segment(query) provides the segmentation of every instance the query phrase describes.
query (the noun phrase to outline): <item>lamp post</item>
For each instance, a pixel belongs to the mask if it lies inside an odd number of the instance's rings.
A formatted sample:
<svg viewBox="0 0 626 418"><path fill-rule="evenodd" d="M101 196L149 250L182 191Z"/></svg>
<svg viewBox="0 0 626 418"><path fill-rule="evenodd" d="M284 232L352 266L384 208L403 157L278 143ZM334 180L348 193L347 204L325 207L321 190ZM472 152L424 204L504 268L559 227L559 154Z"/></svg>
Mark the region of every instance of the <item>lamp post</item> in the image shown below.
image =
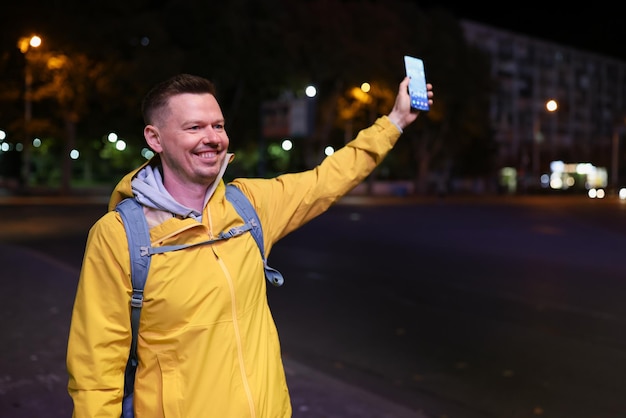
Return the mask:
<svg viewBox="0 0 626 418"><path fill-rule="evenodd" d="M541 114L535 120L534 129L533 127L534 132L533 145L533 172L538 178L540 175L540 151L541 143L545 137L542 132L541 119ZM549 99L545 104L545 109L551 113L556 111L558 107L558 103L553 99Z"/></svg>
<svg viewBox="0 0 626 418"><path fill-rule="evenodd" d="M30 141L30 124L32 117L32 71L30 65L28 54L32 48L37 48L42 44L42 39L36 35L20 38L18 42L18 47L24 56L25 60L24 75L25 73L24 98L24 151L21 170L21 180L23 187L28 187L30 179L30 150L31 146Z"/></svg>
<svg viewBox="0 0 626 418"><path fill-rule="evenodd" d="M624 119L617 118L613 125L613 131L611 141L611 185L615 191L619 186L619 154L620 136L624 131L626 124L626 117L622 118Z"/></svg>

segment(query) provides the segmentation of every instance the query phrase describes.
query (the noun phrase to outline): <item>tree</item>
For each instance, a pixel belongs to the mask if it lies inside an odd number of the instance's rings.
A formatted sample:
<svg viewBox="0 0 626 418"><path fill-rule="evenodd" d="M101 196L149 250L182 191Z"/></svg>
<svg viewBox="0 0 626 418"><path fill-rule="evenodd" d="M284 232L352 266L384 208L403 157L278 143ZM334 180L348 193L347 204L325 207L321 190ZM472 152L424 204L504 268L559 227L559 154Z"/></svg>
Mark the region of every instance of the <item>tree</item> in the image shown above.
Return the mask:
<svg viewBox="0 0 626 418"><path fill-rule="evenodd" d="M381 99L387 97L390 90L394 95L403 73L402 62L402 51L408 48L407 26L405 18L397 12L395 2L370 1L365 2L334 0L314 0L302 2L286 2L284 6L288 12L282 22L282 30L285 40L284 44L289 56L288 69L294 79L306 80L318 87L318 119L315 134L309 139L308 166L316 165L323 156L321 149L327 143L344 143L346 137L369 125L374 118L390 110L389 103ZM369 82L377 100L368 103L359 100L351 93L364 82Z"/></svg>
<svg viewBox="0 0 626 418"><path fill-rule="evenodd" d="M76 148L76 125L90 111L87 105L92 94L91 90L95 88L94 81L102 77L102 65L91 61L85 54L75 54L71 57L64 54L50 54L45 58L46 70L40 74L42 82L34 95L33 100L37 101L52 100L58 106L51 106L57 118L62 121L64 130L63 139L64 146L61 156L61 186L60 190L62 194L67 194L71 191L72 163L69 153Z"/></svg>
<svg viewBox="0 0 626 418"><path fill-rule="evenodd" d="M175 73L187 72L205 76L216 82L219 99L225 114L232 148L251 156L260 143L260 108L263 101L274 99L287 92L298 97L306 85L313 84L318 89L316 129L307 142L307 167L321 161L323 145L344 143L350 121L354 133L391 108L388 97L393 97L404 74L402 55L424 57L428 79L435 85L436 97L434 108L405 131L404 137L383 164L390 176L411 175L424 192L430 171L480 172L477 164L460 163L478 145L491 150L486 104L489 91L489 72L483 58L466 45L458 22L450 15L438 10L426 12L410 0L307 0L294 2L287 0L235 0L213 4L198 0L111 0L96 7L92 2L68 0L62 9L44 2L40 7L22 8L32 24L45 32L56 58L65 57L64 65L42 71L39 112L53 123L41 131L56 137L64 137L67 149L74 144L87 150L97 150L105 133L112 128L119 130L138 148L143 145L140 101L149 87ZM354 102L349 93L364 82L370 83L375 102ZM5 92L19 91L19 72L13 70L10 82L18 86ZM10 30L22 33L26 30L1 17ZM65 167L64 189L72 173ZM349 105L356 111L346 119Z"/></svg>
<svg viewBox="0 0 626 418"><path fill-rule="evenodd" d="M454 166L458 168L473 166L472 172L456 171L463 174L484 175L489 171L493 155L493 141L490 130L488 110L489 97L493 87L489 69L489 60L483 53L466 43L459 22L445 10L437 9L431 11L414 32L416 49L410 49L410 54L421 56L425 61L428 81L434 85L435 103L426 117L422 117L406 131L418 167L415 178L416 190L421 194L429 191L429 177L431 172L438 171L446 183ZM463 160L477 154L484 156L481 160L484 165L479 168L476 164L468 164ZM480 154L475 152L476 148L483 150Z"/></svg>

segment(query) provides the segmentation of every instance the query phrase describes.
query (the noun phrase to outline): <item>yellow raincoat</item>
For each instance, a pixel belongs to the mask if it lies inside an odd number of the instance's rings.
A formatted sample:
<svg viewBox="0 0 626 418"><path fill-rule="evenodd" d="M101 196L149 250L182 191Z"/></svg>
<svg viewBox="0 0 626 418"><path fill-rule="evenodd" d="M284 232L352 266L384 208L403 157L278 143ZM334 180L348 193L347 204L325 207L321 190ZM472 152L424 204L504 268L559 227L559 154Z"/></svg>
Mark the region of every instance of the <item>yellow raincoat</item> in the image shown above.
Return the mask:
<svg viewBox="0 0 626 418"><path fill-rule="evenodd" d="M139 363L135 386L135 417L140 418L291 418L291 405L282 363L278 333L267 302L263 265L258 248L251 234L243 235L213 244L153 256L146 285L139 329L138 348ZM120 216L112 209L123 198L131 195L131 180L136 170L123 178L112 195L108 212L90 229L74 306L68 345L67 364L69 375L68 389L74 403L74 418L101 417L120 418L124 375L131 339L129 299L132 294L127 240ZM262 225L267 255L279 239L322 213L364 179L392 148L401 132L385 115L344 147L326 159L316 168L302 173L286 174L273 179L238 179L233 182L246 194L257 211ZM242 223L234 208L225 200L225 184L221 181L203 210L201 223L191 218L183 219L152 209L146 211L153 246L201 242Z"/></svg>

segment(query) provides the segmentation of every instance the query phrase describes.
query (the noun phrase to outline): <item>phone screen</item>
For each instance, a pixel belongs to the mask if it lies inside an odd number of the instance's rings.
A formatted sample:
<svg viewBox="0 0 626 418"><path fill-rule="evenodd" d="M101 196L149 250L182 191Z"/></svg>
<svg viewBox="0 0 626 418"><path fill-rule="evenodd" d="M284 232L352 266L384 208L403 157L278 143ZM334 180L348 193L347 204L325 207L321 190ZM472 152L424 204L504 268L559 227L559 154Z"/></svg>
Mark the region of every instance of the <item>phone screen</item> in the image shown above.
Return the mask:
<svg viewBox="0 0 626 418"><path fill-rule="evenodd" d="M411 104L411 107L423 111L429 111L429 105L427 93L425 71L423 62L421 59L409 56L404 57L406 72L407 76L410 78L409 85L409 92Z"/></svg>

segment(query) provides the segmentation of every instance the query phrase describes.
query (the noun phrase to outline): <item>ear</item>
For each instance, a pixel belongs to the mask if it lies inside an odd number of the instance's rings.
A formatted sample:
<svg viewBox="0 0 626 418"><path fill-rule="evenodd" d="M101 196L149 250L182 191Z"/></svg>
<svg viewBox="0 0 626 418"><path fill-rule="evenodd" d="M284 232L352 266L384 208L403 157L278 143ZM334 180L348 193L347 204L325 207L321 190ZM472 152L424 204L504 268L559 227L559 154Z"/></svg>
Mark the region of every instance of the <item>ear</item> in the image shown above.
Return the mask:
<svg viewBox="0 0 626 418"><path fill-rule="evenodd" d="M144 137L149 147L156 153L161 153L162 149L159 132L157 128L153 125L146 125L144 129Z"/></svg>

